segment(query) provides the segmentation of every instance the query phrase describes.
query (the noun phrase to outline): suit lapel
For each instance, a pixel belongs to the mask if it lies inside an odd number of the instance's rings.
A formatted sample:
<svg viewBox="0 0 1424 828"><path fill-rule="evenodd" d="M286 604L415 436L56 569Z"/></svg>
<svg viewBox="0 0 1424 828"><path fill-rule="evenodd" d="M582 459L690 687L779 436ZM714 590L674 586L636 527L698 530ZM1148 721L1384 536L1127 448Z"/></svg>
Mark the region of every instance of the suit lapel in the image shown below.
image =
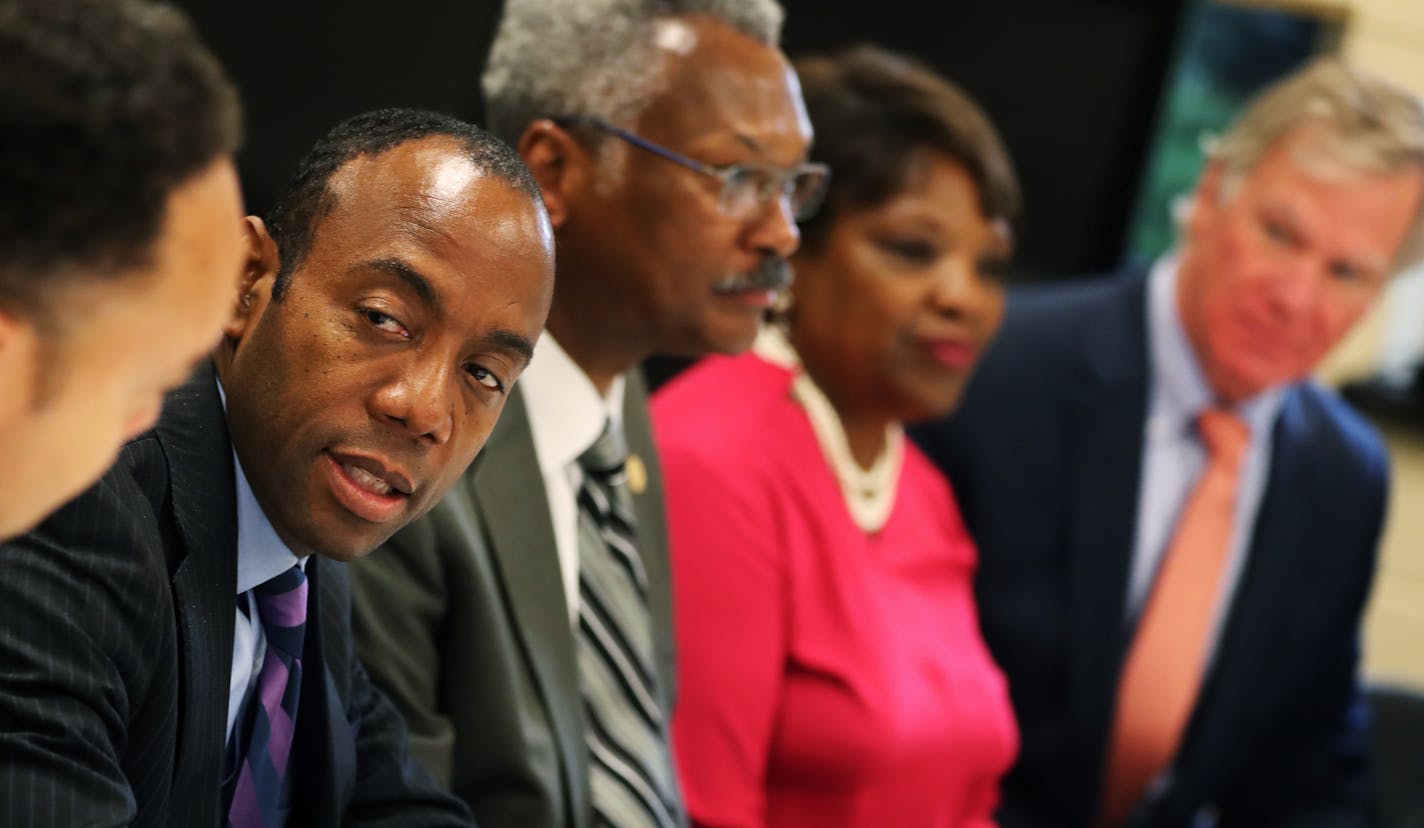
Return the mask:
<svg viewBox="0 0 1424 828"><path fill-rule="evenodd" d="M1135 534L1144 428L1149 387L1145 317L1145 280L1139 276L1123 281L1101 323L1088 326L1084 346L1085 360L1070 392L1066 465L1069 508L1066 531L1071 595L1070 624L1073 721L1081 723L1082 731L1076 734L1089 761L1081 770L1087 783L1079 795L1096 802L1120 661L1127 641L1124 606Z"/></svg>
<svg viewBox="0 0 1424 828"><path fill-rule="evenodd" d="M181 548L168 550L180 652L180 709L173 789L185 796L211 798L215 815L221 798L218 791L224 748L229 676L231 671L236 585L236 530L235 483L231 447L212 369L206 362L193 378L168 396L156 430L168 463L172 509L181 539Z"/></svg>
<svg viewBox="0 0 1424 828"><path fill-rule="evenodd" d="M646 489L634 495L638 545L650 583L649 596L650 612L654 627L654 638L657 649L658 690L664 710L671 710L675 693L674 656L673 637L665 622L672 618L668 546L661 476L648 409L646 386L639 370L635 369L626 374L627 380L623 413L623 425L630 452L641 460L646 471Z"/></svg>
<svg viewBox="0 0 1424 828"><path fill-rule="evenodd" d="M469 484L490 538L492 563L503 582L503 593L510 605L512 623L551 719L553 731L557 739L572 813L581 815L587 808L587 776L579 684L572 630L548 503L523 398L516 387L478 460Z"/></svg>

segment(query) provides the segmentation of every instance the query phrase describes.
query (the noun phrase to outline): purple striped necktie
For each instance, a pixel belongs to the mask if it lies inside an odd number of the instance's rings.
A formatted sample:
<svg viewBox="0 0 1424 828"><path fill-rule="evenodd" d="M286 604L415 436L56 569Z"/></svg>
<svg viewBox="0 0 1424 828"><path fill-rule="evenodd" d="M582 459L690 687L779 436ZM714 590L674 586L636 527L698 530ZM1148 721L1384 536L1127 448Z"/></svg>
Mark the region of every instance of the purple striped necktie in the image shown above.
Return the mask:
<svg viewBox="0 0 1424 828"><path fill-rule="evenodd" d="M256 687L256 696L247 701L250 717L245 748L239 756L240 765L228 815L228 825L232 828L274 828L287 810L286 804L290 786L287 782L288 763L293 743L302 677L302 651L308 602L308 583L303 570L297 565L253 589L266 642L266 649Z"/></svg>

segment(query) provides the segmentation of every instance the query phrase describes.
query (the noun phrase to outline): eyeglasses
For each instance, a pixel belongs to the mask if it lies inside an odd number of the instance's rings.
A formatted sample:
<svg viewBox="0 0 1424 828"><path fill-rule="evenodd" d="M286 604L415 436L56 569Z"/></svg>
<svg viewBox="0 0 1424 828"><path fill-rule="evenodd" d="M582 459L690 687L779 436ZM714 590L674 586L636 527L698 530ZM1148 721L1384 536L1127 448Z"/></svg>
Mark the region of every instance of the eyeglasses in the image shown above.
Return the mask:
<svg viewBox="0 0 1424 828"><path fill-rule="evenodd" d="M821 163L804 163L788 169L769 165L753 164L710 165L690 158L595 117L577 116L551 119L561 126L591 126L613 135L638 148L694 171L717 179L720 183L719 209L730 218L746 219L755 215L775 199L785 199L796 221L804 221L813 216L823 200L831 175L829 167Z"/></svg>

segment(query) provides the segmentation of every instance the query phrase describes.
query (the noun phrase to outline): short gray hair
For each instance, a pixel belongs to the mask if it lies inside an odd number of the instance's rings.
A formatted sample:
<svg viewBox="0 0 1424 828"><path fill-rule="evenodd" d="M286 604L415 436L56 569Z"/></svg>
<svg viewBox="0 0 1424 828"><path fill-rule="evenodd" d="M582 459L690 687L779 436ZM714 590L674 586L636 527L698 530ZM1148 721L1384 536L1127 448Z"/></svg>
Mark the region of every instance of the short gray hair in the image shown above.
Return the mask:
<svg viewBox="0 0 1424 828"><path fill-rule="evenodd" d="M1337 168L1364 174L1398 174L1413 167L1424 171L1424 100L1400 87L1364 73L1335 57L1321 58L1274 85L1254 99L1228 132L1210 147L1211 158L1222 165L1221 197L1230 197L1235 186L1276 142L1301 127L1320 127L1310 146L1311 155ZM1420 204L1396 263L1402 269L1424 260L1424 203Z"/></svg>
<svg viewBox="0 0 1424 828"><path fill-rule="evenodd" d="M514 146L525 128L537 118L556 116L591 116L622 124L637 116L658 92L662 79L662 64L657 55L655 39L660 21L695 16L707 18L769 45L778 44L784 13L777 0L507 0L502 21L495 36L482 82L490 131Z"/></svg>

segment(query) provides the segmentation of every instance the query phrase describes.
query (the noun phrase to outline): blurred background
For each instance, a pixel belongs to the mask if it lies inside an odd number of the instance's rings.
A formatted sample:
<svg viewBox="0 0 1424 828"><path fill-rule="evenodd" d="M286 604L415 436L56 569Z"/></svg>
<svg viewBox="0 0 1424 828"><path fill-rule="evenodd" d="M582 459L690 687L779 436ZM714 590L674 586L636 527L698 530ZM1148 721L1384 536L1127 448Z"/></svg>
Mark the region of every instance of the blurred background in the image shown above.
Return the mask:
<svg viewBox="0 0 1424 828"><path fill-rule="evenodd" d="M1424 3L1419 0L971 0L934 6L913 0L783 0L789 14L784 46L792 54L870 41L917 55L962 85L981 101L1005 137L1021 175L1028 211L1019 236L1018 266L1025 277L1041 280L1083 278L1113 270L1128 259L1148 260L1173 244L1173 205L1189 190L1202 164L1201 140L1222 127L1253 92L1320 52L1336 51L1424 95ZM481 110L479 75L501 5L493 0L415 0L400 4L370 0L318 5L259 0L238 4L185 0L185 6L241 85L248 117L248 140L240 160L249 210L263 213L307 146L342 117L379 105L405 105L436 109L479 122ZM1424 347L1424 271L1401 275L1378 308L1330 359L1321 374L1374 418L1389 442L1394 463L1391 512L1365 640L1365 672L1372 681L1424 690L1424 417L1419 366Z"/></svg>

